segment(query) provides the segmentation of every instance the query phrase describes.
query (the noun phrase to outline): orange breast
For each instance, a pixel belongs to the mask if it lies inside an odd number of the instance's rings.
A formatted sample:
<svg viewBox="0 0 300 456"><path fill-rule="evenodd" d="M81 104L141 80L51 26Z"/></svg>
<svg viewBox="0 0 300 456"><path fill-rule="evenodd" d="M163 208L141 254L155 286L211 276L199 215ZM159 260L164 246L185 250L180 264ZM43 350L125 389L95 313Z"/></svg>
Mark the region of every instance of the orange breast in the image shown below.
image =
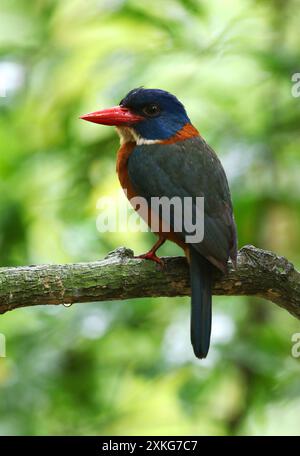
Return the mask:
<svg viewBox="0 0 300 456"><path fill-rule="evenodd" d="M127 196L129 200L137 195L132 186L128 175L128 171L127 166L129 157L133 151L136 145L136 142L127 142L122 145L118 152L117 156L117 160L116 169L119 179L121 185Z"/></svg>

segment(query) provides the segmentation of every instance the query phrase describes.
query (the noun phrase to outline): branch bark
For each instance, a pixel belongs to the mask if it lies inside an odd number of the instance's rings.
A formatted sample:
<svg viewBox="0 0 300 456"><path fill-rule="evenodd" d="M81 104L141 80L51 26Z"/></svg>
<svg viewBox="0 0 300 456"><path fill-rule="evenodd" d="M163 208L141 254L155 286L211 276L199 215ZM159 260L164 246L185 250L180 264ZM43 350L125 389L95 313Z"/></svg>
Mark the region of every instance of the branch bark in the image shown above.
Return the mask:
<svg viewBox="0 0 300 456"><path fill-rule="evenodd" d="M133 258L133 252L125 248L119 248L109 254L105 259L95 262L58 265L41 265L10 268L0 268L0 314L21 307L54 304L65 304L128 299L142 297L177 296L184 296L190 294L188 266L185 257L172 257L164 258L165 266L163 270L152 262ZM237 269L235 271L230 262L228 266L228 273L224 276L216 273L213 291L214 295L249 295L261 297L271 301L284 308L300 320L300 274L288 260L271 252L258 249L253 246L245 246L238 253Z"/></svg>

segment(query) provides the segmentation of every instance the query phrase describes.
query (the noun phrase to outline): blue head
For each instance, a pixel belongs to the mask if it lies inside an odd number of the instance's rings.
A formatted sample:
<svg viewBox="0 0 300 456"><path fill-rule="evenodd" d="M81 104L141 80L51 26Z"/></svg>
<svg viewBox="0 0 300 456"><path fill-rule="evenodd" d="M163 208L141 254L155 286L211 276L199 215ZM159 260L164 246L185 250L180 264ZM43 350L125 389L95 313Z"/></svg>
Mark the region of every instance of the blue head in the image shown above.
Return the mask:
<svg viewBox="0 0 300 456"><path fill-rule="evenodd" d="M101 124L129 128L134 131L140 137L147 140L164 140L170 138L181 130L185 125L191 123L183 105L175 96L166 91L158 89L150 89L138 88L129 92L122 100L119 106L87 114L81 117L82 119Z"/></svg>
<svg viewBox="0 0 300 456"><path fill-rule="evenodd" d="M150 89L139 88L131 90L120 103L120 106L128 109L133 113L141 117L142 119L130 126L143 138L153 140L157 139L161 140L170 138L183 128L190 121L183 105L175 96L166 91L158 89Z"/></svg>

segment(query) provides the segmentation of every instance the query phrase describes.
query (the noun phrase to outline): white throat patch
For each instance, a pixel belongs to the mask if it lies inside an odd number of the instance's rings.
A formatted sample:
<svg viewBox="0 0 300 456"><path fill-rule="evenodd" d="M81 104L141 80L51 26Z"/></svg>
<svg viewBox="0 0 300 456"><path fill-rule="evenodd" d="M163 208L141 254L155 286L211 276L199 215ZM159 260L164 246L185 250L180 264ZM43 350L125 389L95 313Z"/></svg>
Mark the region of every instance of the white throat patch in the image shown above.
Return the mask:
<svg viewBox="0 0 300 456"><path fill-rule="evenodd" d="M136 142L137 145L149 145L159 143L162 141L158 139L154 140L150 139L146 139L137 134L133 128L127 127L116 127L117 132L120 138L120 144L122 145L128 142Z"/></svg>

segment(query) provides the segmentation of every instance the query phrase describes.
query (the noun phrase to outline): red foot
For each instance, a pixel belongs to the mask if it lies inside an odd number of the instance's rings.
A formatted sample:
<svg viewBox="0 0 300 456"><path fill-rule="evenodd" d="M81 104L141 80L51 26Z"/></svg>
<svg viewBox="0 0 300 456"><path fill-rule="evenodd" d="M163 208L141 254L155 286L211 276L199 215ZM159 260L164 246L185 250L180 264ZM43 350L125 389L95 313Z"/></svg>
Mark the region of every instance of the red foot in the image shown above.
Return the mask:
<svg viewBox="0 0 300 456"><path fill-rule="evenodd" d="M155 254L154 252L150 251L146 253L138 256L134 258L145 259L150 260L155 262L162 266L164 266L164 261Z"/></svg>

